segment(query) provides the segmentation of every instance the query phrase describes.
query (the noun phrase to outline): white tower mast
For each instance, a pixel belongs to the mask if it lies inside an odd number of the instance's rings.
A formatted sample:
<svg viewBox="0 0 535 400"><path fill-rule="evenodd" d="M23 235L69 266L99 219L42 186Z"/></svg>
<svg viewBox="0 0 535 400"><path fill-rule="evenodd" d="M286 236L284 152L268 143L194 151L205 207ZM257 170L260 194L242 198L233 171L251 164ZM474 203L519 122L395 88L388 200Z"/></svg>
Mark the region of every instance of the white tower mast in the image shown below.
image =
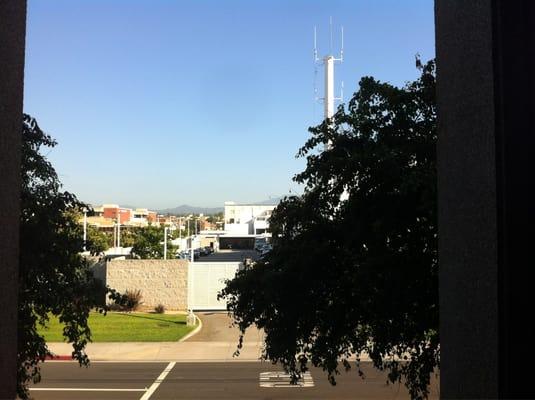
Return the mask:
<svg viewBox="0 0 535 400"><path fill-rule="evenodd" d="M341 83L341 94L339 98L334 97L334 69L335 62L343 63L344 37L344 30L342 25L341 30L341 49L339 58L335 58L332 54L333 41L332 28L332 16L329 21L330 29L330 53L323 58L323 62L325 73L325 81L324 88L325 94L323 99L324 103L324 120L330 120L334 116L335 108L335 100L343 101L343 80ZM317 64L320 61L318 57L316 33L316 27L314 27L314 59ZM349 197L347 190L344 190L340 197L341 202L347 200ZM325 150L330 149L332 145L330 141L325 146ZM329 121L329 125L332 126L333 122Z"/></svg>
<svg viewBox="0 0 535 400"><path fill-rule="evenodd" d="M324 110L324 119L328 119L333 117L334 113L334 64L335 58L331 55L329 55L324 57L323 61L325 69L325 87Z"/></svg>
<svg viewBox="0 0 535 400"><path fill-rule="evenodd" d="M325 94L323 98L324 104L324 119L329 119L333 117L335 108L335 101L338 100L343 101L343 81L342 83L341 96L337 98L334 95L334 69L335 62L343 62L343 58L344 34L343 27L341 27L341 49L339 58L334 57L332 54L332 17L330 17L330 53L322 58L325 74L325 79L324 88ZM316 31L316 27L314 27L314 60L317 64L320 60L318 57ZM328 149L329 145L326 146Z"/></svg>

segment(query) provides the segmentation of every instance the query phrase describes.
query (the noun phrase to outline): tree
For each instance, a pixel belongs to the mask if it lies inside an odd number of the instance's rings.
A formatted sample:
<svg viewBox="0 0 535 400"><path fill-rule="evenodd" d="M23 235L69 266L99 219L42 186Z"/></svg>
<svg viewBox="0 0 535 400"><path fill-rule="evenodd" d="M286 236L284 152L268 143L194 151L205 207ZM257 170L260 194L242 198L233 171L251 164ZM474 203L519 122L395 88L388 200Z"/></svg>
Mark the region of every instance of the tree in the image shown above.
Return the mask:
<svg viewBox="0 0 535 400"><path fill-rule="evenodd" d="M238 346L239 353L244 331L253 324L264 329L266 345L263 356L274 362L280 362L295 379L312 364L326 370L333 385L340 368L351 369L350 355L357 355L356 367L361 375L359 354L368 353L377 369L387 370L389 382L405 382L413 399L426 398L431 375L439 363L439 333L436 192L436 140L435 61L422 65L419 61L420 78L400 88L364 76L346 110L341 105L332 119L310 129L312 136L299 151L298 156L307 158L306 169L293 179L306 185L303 196L285 197L274 211L270 223L273 239L273 249L266 258L251 269L240 271L219 295L228 299L228 309L242 333ZM318 152L318 146L327 146Z"/></svg>
<svg viewBox="0 0 535 400"><path fill-rule="evenodd" d="M221 221L223 221L224 217L224 213L222 212L217 212L219 213L212 214L207 216L206 220L210 223L215 223Z"/></svg>
<svg viewBox="0 0 535 400"><path fill-rule="evenodd" d="M162 259L164 256L164 249L163 245L164 237L164 227L151 226L140 228L137 230L132 251L136 255L144 259ZM168 256L174 254L177 248L171 244L168 236L167 246Z"/></svg>
<svg viewBox="0 0 535 400"><path fill-rule="evenodd" d="M38 325L46 326L51 315L59 317L60 322L64 323L64 336L73 346L72 356L82 365L88 365L89 360L83 349L91 339L91 332L87 322L90 311L94 308L105 313L104 299L107 293L122 304L126 299L104 285L93 277L89 264L81 255L83 248L83 229L79 222L80 211L86 206L72 194L61 190L61 184L52 165L40 152L41 147L54 147L57 143L42 131L33 117L23 115L21 173L22 179L21 202L19 284L17 389L19 397L25 399L29 396L27 385L30 380L40 381L40 363L52 355L44 339L37 331Z"/></svg>
<svg viewBox="0 0 535 400"><path fill-rule="evenodd" d="M101 254L101 253L110 248L110 237L100 230L94 226L88 225L87 228L87 242L86 247L90 254L95 255Z"/></svg>
<svg viewBox="0 0 535 400"><path fill-rule="evenodd" d="M140 228L135 228L133 229L121 229L120 234L121 234L121 238L120 243L122 247L133 247L135 243L137 235L137 229L139 229Z"/></svg>

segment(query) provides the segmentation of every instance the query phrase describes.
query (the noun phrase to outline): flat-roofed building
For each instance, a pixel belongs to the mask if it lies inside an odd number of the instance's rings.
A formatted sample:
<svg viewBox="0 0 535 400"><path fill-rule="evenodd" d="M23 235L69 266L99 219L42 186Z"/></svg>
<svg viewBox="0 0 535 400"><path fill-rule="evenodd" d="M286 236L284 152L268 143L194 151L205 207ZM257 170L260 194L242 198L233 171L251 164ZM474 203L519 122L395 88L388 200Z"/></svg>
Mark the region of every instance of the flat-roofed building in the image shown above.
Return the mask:
<svg viewBox="0 0 535 400"><path fill-rule="evenodd" d="M122 208L115 204L105 204L102 206L103 210L103 217L107 218L116 219L117 221L118 215L121 224L129 222L132 216L132 210L128 208Z"/></svg>
<svg viewBox="0 0 535 400"><path fill-rule="evenodd" d="M227 234L238 235L250 235L265 234L269 229L269 219L273 210L278 204L240 204L230 201L225 203L224 210L224 229Z"/></svg>
<svg viewBox="0 0 535 400"><path fill-rule="evenodd" d="M145 208L137 208L134 210L130 208L121 207L117 204L103 204L102 206L92 207L93 212L87 216L87 223L101 229L107 229L112 228L116 225L118 216L120 220L121 225L125 227L144 227L149 225L149 223L157 223L156 213Z"/></svg>

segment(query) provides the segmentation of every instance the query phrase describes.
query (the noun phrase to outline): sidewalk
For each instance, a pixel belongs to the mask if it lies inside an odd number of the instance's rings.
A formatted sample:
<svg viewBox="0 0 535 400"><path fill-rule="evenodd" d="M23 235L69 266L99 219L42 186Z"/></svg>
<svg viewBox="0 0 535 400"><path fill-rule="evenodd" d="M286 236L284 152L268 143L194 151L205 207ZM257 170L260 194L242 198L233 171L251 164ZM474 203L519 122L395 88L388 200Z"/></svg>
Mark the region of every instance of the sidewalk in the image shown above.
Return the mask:
<svg viewBox="0 0 535 400"><path fill-rule="evenodd" d="M139 342L117 343L89 343L85 349L91 361L96 361L213 361L255 361L260 359L262 343L245 343L239 357L232 357L238 342L233 343L227 342ZM49 348L55 355L70 355L72 351L72 345L65 343L50 343Z"/></svg>

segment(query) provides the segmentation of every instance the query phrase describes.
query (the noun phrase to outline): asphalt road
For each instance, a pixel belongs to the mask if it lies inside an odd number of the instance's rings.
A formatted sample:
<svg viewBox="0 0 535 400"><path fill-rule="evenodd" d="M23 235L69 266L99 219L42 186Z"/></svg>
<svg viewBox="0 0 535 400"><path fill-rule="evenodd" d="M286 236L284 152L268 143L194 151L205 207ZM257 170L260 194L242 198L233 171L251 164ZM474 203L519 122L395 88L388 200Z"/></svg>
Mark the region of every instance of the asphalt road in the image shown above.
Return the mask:
<svg viewBox="0 0 535 400"><path fill-rule="evenodd" d="M285 379L267 375L271 373L282 372L280 368L269 363L256 362L208 363L201 362L189 363L155 363L137 362L125 363L95 362L88 368L81 368L74 362L46 362L42 369L42 382L32 387L31 396L37 400L54 399L141 399L145 400L168 399L360 399L365 400L410 399L407 390L401 385L386 385L386 375L372 368L370 363L364 363L365 380L361 379L355 371L348 373L343 372L337 379L338 384L332 387L321 370L313 369L310 376L305 379L301 386L286 387ZM432 380L430 399L438 399L438 380Z"/></svg>

